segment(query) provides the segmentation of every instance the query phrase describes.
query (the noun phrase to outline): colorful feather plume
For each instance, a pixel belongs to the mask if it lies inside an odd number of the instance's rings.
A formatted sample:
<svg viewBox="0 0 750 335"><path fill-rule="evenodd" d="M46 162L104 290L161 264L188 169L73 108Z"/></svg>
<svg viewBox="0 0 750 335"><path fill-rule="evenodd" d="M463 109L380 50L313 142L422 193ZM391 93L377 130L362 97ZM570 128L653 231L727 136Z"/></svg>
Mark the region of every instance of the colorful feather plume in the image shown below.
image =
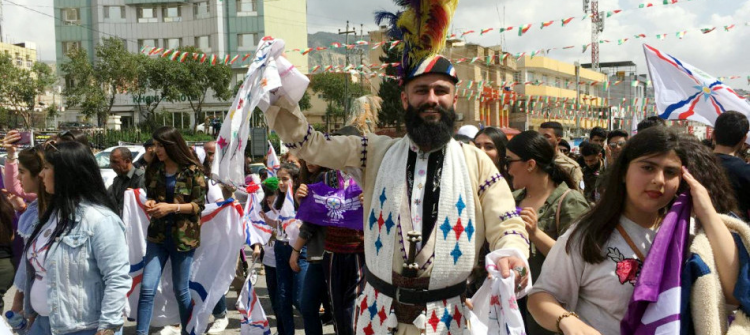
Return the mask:
<svg viewBox="0 0 750 335"><path fill-rule="evenodd" d="M428 57L439 54L445 48L447 33L458 3L458 0L395 0L396 4L402 7L403 11L396 14L385 12L376 12L376 24L387 23L390 27L388 34L393 40L404 40L400 46L403 52L402 67L407 71L419 63L419 61Z"/></svg>

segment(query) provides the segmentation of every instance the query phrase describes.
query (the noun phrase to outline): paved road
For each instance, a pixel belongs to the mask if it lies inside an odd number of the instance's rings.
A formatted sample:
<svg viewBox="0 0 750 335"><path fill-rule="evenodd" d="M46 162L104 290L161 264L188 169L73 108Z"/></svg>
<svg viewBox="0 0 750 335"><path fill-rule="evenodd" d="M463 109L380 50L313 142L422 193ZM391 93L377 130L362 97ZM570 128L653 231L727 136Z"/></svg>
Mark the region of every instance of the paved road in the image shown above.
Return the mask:
<svg viewBox="0 0 750 335"><path fill-rule="evenodd" d="M240 316L234 307L239 292L230 289L227 298L229 325L224 334L240 334ZM256 284L256 292L261 300L262 305L268 316L271 327L272 334L276 333L276 320L273 314L266 286L265 276L260 275ZM295 311L295 335L300 335L305 334L303 327L303 322L299 313ZM123 335L135 335L135 322L126 322L124 328ZM11 306L15 290L13 287L4 297L5 306ZM332 324L324 327L324 334L335 334ZM159 329L151 328L152 333L158 334Z"/></svg>

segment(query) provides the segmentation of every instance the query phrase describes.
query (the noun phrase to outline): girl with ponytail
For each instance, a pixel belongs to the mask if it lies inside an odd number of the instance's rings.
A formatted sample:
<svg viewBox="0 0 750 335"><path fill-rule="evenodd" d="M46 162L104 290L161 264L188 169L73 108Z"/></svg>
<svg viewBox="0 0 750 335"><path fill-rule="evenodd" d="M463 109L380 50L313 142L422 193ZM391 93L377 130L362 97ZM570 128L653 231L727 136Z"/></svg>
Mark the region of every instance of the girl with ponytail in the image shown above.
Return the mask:
<svg viewBox="0 0 750 335"><path fill-rule="evenodd" d="M534 281L539 275L545 258L559 236L574 222L590 208L583 194L576 190L571 175L554 162L555 150L543 136L535 131L525 131L510 140L507 145L507 155L504 160L508 173L513 179L514 197L530 238L530 253L529 264ZM536 324L525 308L523 310L527 333L532 334L552 334Z"/></svg>

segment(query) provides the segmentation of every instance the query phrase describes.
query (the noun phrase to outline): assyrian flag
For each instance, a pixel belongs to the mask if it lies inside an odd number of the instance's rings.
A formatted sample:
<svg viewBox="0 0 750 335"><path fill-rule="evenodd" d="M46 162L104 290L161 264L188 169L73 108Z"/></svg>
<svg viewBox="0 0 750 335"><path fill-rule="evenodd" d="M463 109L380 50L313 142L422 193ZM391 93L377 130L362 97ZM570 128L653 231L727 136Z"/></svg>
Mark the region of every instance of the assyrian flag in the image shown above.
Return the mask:
<svg viewBox="0 0 750 335"><path fill-rule="evenodd" d="M275 176L277 171L280 167L280 162L275 151L274 147L272 146L270 140L268 143L269 148L267 152L266 165L270 175Z"/></svg>
<svg viewBox="0 0 750 335"><path fill-rule="evenodd" d="M254 186L258 189L253 190L249 190L249 196L244 213L243 221L245 228L245 236L246 244L250 246L260 243L261 244L266 244L270 239L274 229L270 226L261 218L260 213L262 211L261 200L264 194L261 188L256 185Z"/></svg>
<svg viewBox="0 0 750 335"><path fill-rule="evenodd" d="M734 90L715 78L696 68L670 55L644 44L644 50L651 79L655 92L655 101L660 117L667 120L688 120L697 121L713 127L717 116L724 112L731 110L750 115L750 106L745 98L739 96Z"/></svg>
<svg viewBox="0 0 750 335"><path fill-rule="evenodd" d="M646 335L658 334L663 335L680 335L681 276L684 260L684 254L687 242L691 209L691 198L689 194L685 193L678 197L665 217L643 264L638 278L625 316L621 322L621 334Z"/></svg>
<svg viewBox="0 0 750 335"><path fill-rule="evenodd" d="M279 211L279 220L283 230L289 240L290 245L295 245L297 238L298 240L301 225L301 221L296 219L296 214L293 196L294 191L293 191L291 183L288 183L288 187L285 193L285 199L281 209Z"/></svg>
<svg viewBox="0 0 750 335"><path fill-rule="evenodd" d="M527 32L531 28L532 24L526 24L519 27L519 31L518 36L521 36Z"/></svg>
<svg viewBox="0 0 750 335"><path fill-rule="evenodd" d="M236 307L242 318L240 333L242 335L270 335L271 333L269 323L265 313L262 307L259 299L250 280L252 276L247 276L244 284L236 303Z"/></svg>
<svg viewBox="0 0 750 335"><path fill-rule="evenodd" d="M201 245L195 251L189 286L192 297L189 320L186 330L191 335L204 333L210 316L217 302L227 291L236 274L236 259L245 241L241 222L242 216L242 207L231 198L225 202L207 205L201 215ZM146 233L149 223L149 218L145 210L146 195L144 190L130 190L125 191L123 218L124 222L128 222L126 233L129 248L130 274L133 279L132 287L127 296L129 303L125 309L130 318L136 318L146 252ZM154 313L151 324L156 327L180 323L179 312L172 288L171 275L164 275L161 280L154 301ZM166 274L171 274L171 265L169 260L162 271Z"/></svg>
<svg viewBox="0 0 750 335"><path fill-rule="evenodd" d="M273 58L283 51L283 42L278 43L271 38L263 38L257 47L255 56L250 64L243 84L236 96L229 113L223 123L217 139L217 149L212 168L213 178L224 183L240 187L245 185L244 163L245 159L244 154L249 135L249 124L252 111L261 104L269 105L269 92L281 86L281 81L276 63ZM216 60L214 55L211 60Z"/></svg>

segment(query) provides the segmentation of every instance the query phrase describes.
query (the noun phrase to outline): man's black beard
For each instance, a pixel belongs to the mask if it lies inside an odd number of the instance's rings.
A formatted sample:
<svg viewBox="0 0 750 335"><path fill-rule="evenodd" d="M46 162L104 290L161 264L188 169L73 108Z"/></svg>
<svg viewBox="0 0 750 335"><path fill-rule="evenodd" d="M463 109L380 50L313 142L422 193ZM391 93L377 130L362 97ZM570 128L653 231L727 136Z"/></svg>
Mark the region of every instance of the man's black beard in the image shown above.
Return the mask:
<svg viewBox="0 0 750 335"><path fill-rule="evenodd" d="M407 133L413 142L422 150L433 150L441 147L448 143L453 136L456 117L455 109L451 105L450 109L446 109L438 105L433 106L425 104L417 108L411 105L408 106L405 115L405 122ZM431 109L437 111L440 115L440 121L426 121L418 115L422 112Z"/></svg>

